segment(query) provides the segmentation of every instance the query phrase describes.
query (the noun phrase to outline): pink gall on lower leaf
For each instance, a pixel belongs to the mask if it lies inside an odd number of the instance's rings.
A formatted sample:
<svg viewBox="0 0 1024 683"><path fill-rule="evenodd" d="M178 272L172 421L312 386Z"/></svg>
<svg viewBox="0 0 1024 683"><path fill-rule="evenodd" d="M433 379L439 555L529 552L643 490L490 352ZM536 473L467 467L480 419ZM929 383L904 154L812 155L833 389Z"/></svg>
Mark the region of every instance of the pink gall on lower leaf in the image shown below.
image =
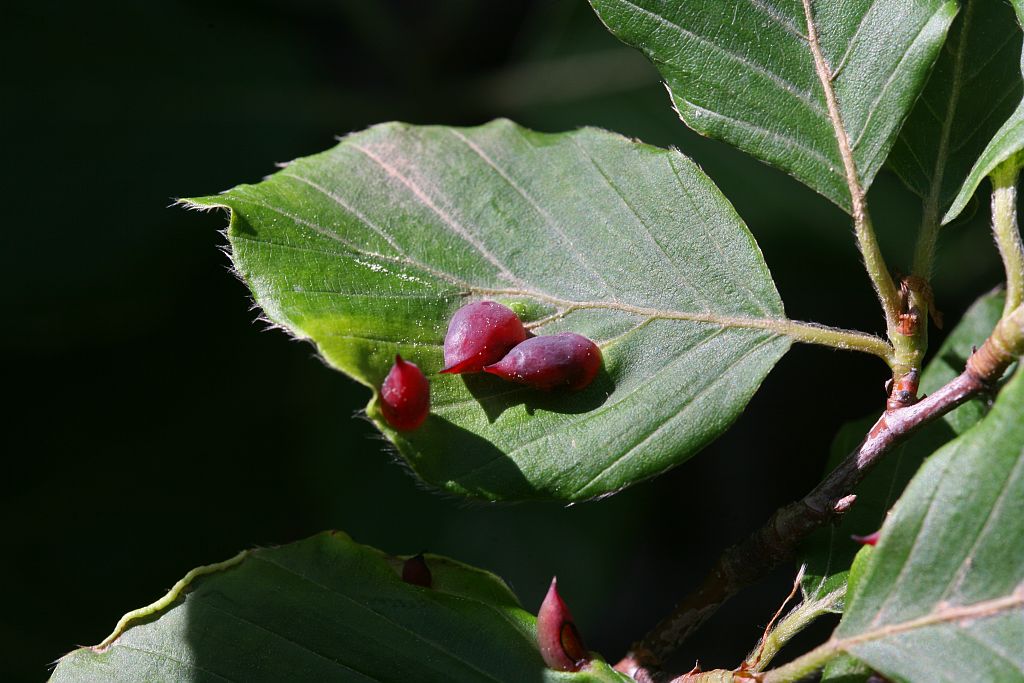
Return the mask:
<svg viewBox="0 0 1024 683"><path fill-rule="evenodd" d="M578 671L590 662L590 656L575 626L571 613L557 592L557 579L553 578L546 596L540 608L537 618L537 633L538 643L542 657L549 668L559 671Z"/></svg>
<svg viewBox="0 0 1024 683"><path fill-rule="evenodd" d="M875 546L880 538L880 530L864 536L853 535L851 538L858 543L862 545Z"/></svg>
<svg viewBox="0 0 1024 683"><path fill-rule="evenodd" d="M432 574L426 561L425 556L421 553L404 560L403 565L401 578L406 583L426 588L432 588Z"/></svg>

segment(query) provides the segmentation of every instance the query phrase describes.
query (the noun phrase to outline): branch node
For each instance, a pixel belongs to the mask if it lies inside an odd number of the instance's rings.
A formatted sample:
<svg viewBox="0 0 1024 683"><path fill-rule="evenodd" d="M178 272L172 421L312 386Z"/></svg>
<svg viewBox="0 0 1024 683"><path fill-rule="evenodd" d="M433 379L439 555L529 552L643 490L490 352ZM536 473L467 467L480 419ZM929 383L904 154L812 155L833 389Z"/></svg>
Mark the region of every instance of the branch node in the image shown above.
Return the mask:
<svg viewBox="0 0 1024 683"><path fill-rule="evenodd" d="M837 515L842 515L849 511L855 502L857 498L856 494L849 494L839 499L833 507L833 512Z"/></svg>

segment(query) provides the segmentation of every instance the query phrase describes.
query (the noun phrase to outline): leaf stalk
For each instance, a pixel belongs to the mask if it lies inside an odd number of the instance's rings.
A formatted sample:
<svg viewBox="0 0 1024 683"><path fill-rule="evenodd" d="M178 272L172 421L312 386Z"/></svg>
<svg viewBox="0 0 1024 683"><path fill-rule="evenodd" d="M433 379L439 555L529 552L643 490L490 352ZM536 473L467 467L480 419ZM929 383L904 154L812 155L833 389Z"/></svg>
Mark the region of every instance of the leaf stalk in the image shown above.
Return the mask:
<svg viewBox="0 0 1024 683"><path fill-rule="evenodd" d="M994 236L1005 268L1007 289L1004 310L1004 317L1008 315L1024 301L1024 253L1017 218L1017 184L1019 172L1019 163L1016 156L997 167L991 175L993 185L992 200L992 224Z"/></svg>
<svg viewBox="0 0 1024 683"><path fill-rule="evenodd" d="M1019 609L1024 603L1024 586L1020 586L1008 596L961 606L942 606L927 615L909 621L887 625L853 636L842 638L833 637L820 646L787 664L755 677L759 683L791 683L802 679L821 668L835 656L861 644L941 624L967 622L989 618L1006 611Z"/></svg>
<svg viewBox="0 0 1024 683"><path fill-rule="evenodd" d="M586 301L574 301L527 289L512 289L472 288L468 293L486 296L529 297L556 307L558 312L542 319L530 327L536 329L578 310L597 309L615 310L644 317L650 320L686 320L733 328L761 329L773 332L781 336L787 336L796 341L826 346L837 349L865 352L879 357L891 366L895 362L892 346L882 338L862 332L840 329L812 323L790 320L785 318L730 316L709 313L676 311L635 305L623 302L598 300Z"/></svg>
<svg viewBox="0 0 1024 683"><path fill-rule="evenodd" d="M783 647L796 635L820 617L833 612L846 595L846 585L818 599L802 602L781 620L776 626L766 633L758 647L751 653L740 667L741 671L755 673L763 671Z"/></svg>
<svg viewBox="0 0 1024 683"><path fill-rule="evenodd" d="M822 52L810 0L802 0L807 26L807 37L818 77L823 89L829 115L834 131L843 165L850 194L851 210L857 242L867 271L882 306L890 339L896 331L899 312L899 292L886 264L876 237L866 203L865 192L860 180L848 134L842 116L833 85L834 75Z"/></svg>
<svg viewBox="0 0 1024 683"><path fill-rule="evenodd" d="M981 393L990 392L1012 362L1024 352L1024 304L1000 321L988 339L968 360L963 372L938 390L913 405L884 412L858 446L804 498L777 510L765 524L744 540L724 551L699 587L680 602L670 615L657 624L616 667L620 671L638 672L656 669L728 599L792 557L798 547L810 534L849 509L848 496L881 458L921 427L937 419ZM831 656L832 652L819 661L810 657L815 652L805 656L811 672ZM799 680L795 677L764 679L778 681Z"/></svg>

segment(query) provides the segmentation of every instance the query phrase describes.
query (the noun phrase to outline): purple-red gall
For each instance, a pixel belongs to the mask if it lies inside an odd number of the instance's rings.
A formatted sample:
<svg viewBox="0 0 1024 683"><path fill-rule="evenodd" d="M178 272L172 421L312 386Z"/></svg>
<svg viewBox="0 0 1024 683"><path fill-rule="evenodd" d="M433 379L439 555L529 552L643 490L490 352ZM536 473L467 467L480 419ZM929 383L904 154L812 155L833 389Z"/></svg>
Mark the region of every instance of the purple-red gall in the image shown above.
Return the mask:
<svg viewBox="0 0 1024 683"><path fill-rule="evenodd" d="M485 371L507 380L544 390L563 388L579 390L589 385L599 372L602 361L601 351L595 343L582 335L570 332L564 332L558 334L534 337L520 343L498 362L484 367Z"/></svg>
<svg viewBox="0 0 1024 683"><path fill-rule="evenodd" d="M421 553L407 559L403 562L402 575L401 577L404 582L426 588L432 588L432 574L426 562L424 555Z"/></svg>
<svg viewBox="0 0 1024 683"><path fill-rule="evenodd" d="M852 539L862 545L875 546L880 538L880 530L865 536L852 535Z"/></svg>
<svg viewBox="0 0 1024 683"><path fill-rule="evenodd" d="M440 372L454 374L479 372L487 365L495 363L504 357L508 351L527 338L527 333L518 316L509 308L493 301L482 301L464 305L452 316L444 342L444 368Z"/></svg>
<svg viewBox="0 0 1024 683"><path fill-rule="evenodd" d="M390 426L401 431L415 430L423 423L429 412L430 393L428 381L418 366L403 359L400 355L396 355L394 364L383 382L380 393L382 414Z"/></svg>
<svg viewBox="0 0 1024 683"><path fill-rule="evenodd" d="M537 630L538 644L542 657L549 668L559 671L578 671L590 661L590 657L575 626L571 613L557 592L557 579L553 578L546 596L539 610L537 618Z"/></svg>

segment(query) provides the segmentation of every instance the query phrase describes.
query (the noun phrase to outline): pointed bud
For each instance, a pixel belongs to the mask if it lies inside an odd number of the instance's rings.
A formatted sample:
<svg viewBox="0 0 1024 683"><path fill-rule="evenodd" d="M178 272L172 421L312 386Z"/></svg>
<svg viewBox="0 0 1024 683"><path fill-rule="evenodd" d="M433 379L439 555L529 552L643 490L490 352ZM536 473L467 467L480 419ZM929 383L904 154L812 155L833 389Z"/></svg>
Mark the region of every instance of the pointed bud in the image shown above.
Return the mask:
<svg viewBox="0 0 1024 683"><path fill-rule="evenodd" d="M880 530L873 533L865 536L852 535L851 538L862 545L876 546L880 536Z"/></svg>
<svg viewBox="0 0 1024 683"><path fill-rule="evenodd" d="M402 579L404 582L426 588L432 588L432 575L425 559L424 555L421 553L404 561L402 572Z"/></svg>
<svg viewBox="0 0 1024 683"><path fill-rule="evenodd" d="M557 579L553 578L548 592L539 610L537 620L537 632L538 642L542 657L549 668L560 671L578 671L590 661L590 657L574 624L571 613L557 592Z"/></svg>

